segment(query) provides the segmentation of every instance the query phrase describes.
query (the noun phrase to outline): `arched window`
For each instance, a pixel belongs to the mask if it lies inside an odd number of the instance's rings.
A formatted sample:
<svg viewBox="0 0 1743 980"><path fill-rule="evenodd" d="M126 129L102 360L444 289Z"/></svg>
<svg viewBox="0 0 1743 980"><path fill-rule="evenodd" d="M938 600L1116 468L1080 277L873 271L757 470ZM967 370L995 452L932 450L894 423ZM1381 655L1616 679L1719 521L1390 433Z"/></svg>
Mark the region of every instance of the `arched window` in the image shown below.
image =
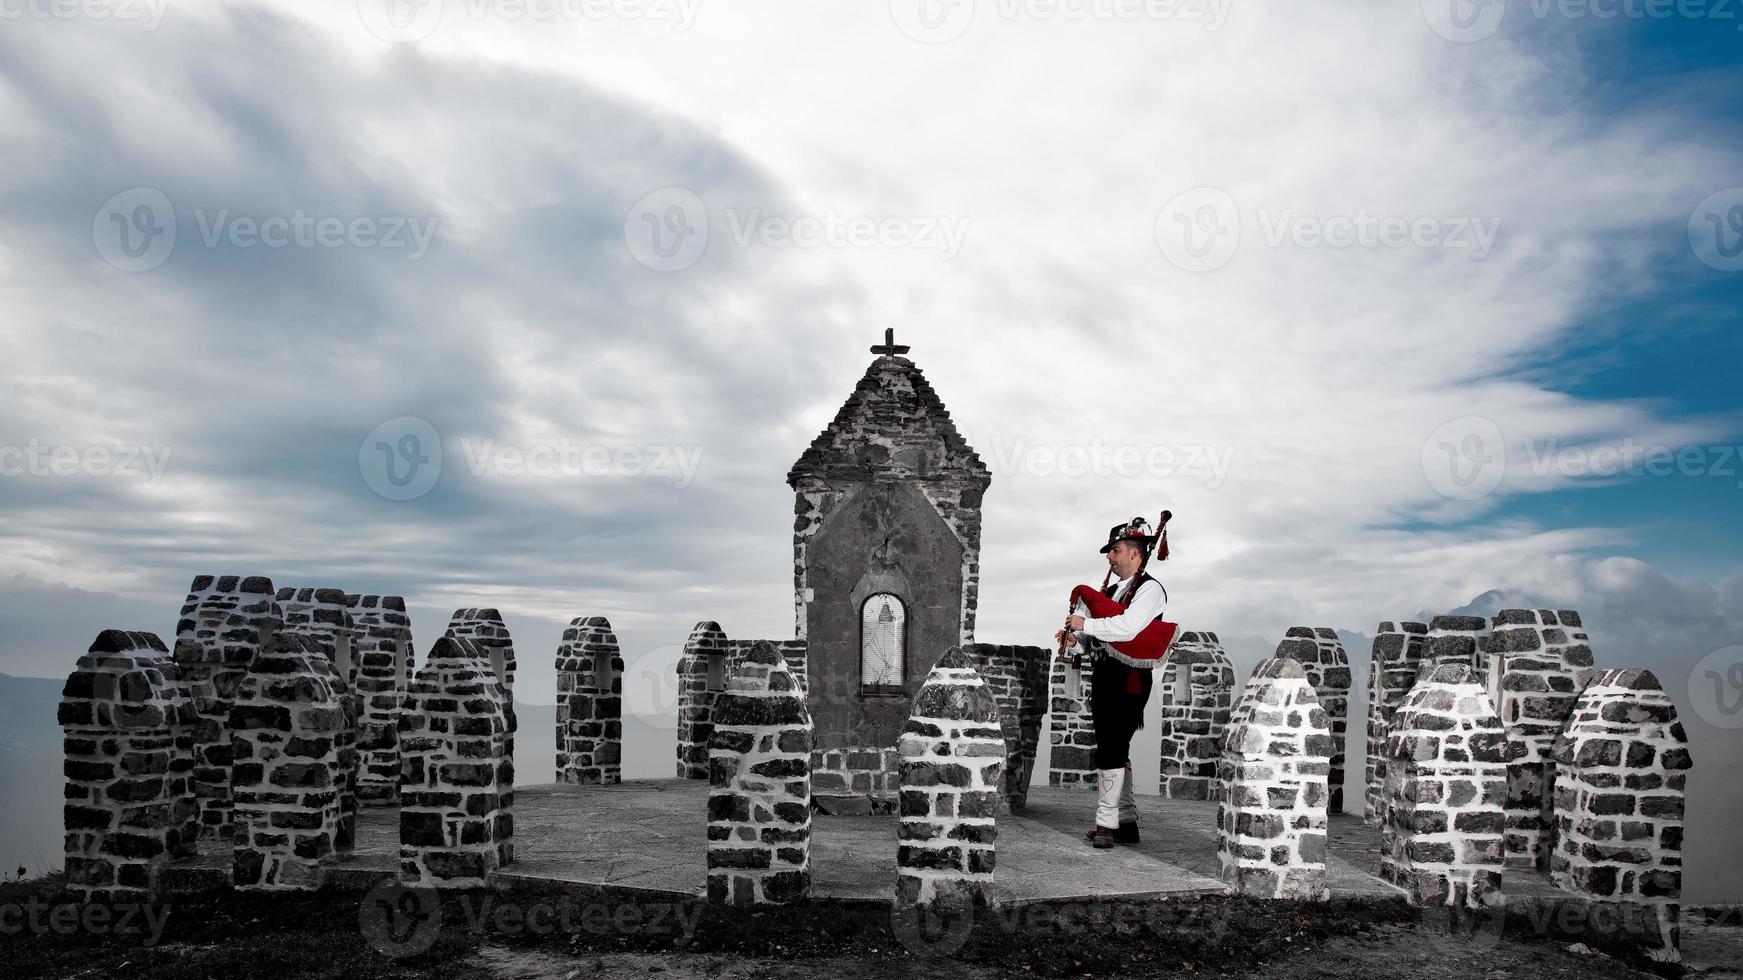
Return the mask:
<svg viewBox="0 0 1743 980"><path fill-rule="evenodd" d="M861 626L862 691L866 693L905 693L905 606L897 596L887 593L877 593L868 597L862 606Z"/></svg>

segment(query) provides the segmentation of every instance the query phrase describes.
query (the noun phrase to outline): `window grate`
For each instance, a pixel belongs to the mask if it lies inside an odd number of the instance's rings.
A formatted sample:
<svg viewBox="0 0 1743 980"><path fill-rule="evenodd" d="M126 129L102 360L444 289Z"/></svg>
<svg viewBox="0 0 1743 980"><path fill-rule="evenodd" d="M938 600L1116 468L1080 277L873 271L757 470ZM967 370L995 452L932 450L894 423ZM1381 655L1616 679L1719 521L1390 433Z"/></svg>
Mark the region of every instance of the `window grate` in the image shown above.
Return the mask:
<svg viewBox="0 0 1743 980"><path fill-rule="evenodd" d="M869 596L862 607L862 686L869 688L902 688L904 684L905 608L900 599L892 594L880 593Z"/></svg>

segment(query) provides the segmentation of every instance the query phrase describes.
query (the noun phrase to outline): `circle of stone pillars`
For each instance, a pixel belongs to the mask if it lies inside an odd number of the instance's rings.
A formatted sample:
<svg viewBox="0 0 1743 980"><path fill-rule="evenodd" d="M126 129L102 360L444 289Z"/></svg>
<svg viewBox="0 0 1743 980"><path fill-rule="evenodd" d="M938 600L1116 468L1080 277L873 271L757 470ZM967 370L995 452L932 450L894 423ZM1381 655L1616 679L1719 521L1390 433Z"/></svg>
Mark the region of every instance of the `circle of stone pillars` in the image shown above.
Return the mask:
<svg viewBox="0 0 1743 980"><path fill-rule="evenodd" d="M1509 865L1547 870L1554 837L1554 744L1570 718L1580 693L1592 678L1593 654L1577 612L1566 610L1501 609L1485 644L1488 686L1504 725L1525 746L1525 755L1510 767L1507 798L1508 826L1506 844Z"/></svg>
<svg viewBox="0 0 1743 980"><path fill-rule="evenodd" d="M1155 689L1160 701L1160 790L1163 797L1196 800L1217 800L1221 787L1216 775L1222 740L1231 718L1236 673L1215 632L1181 632L1160 670Z"/></svg>
<svg viewBox="0 0 1743 980"><path fill-rule="evenodd" d="M278 590L277 599L284 618L284 630L309 636L317 642L323 655L320 663L339 696L345 712L344 726L334 735L342 777L339 793L341 817L334 848L341 855L350 854L354 847L358 801L359 755L357 749L357 729L363 710L363 700L356 690L357 667L355 649L359 633L346 605L344 591L337 589L283 587Z"/></svg>
<svg viewBox="0 0 1743 980"><path fill-rule="evenodd" d="M510 751L511 713L509 697L485 650L470 640L447 636L438 640L410 685L400 723L400 743L403 762L400 795L400 854L402 882L449 889L484 887L490 872L513 861L513 759Z"/></svg>
<svg viewBox="0 0 1743 980"><path fill-rule="evenodd" d="M1090 688L1090 657L1086 652L1082 658L1085 667L1080 671L1073 667L1069 658L1062 660L1053 656L1049 674L1049 786L1085 786L1093 790L1098 786L1098 773L1094 761L1095 739L1089 706Z"/></svg>
<svg viewBox="0 0 1743 980"><path fill-rule="evenodd" d="M915 696L910 715L899 738L900 775L896 907L943 906L957 908L985 903L996 865L996 815L1006 750L996 698L963 650L953 647L940 658Z"/></svg>
<svg viewBox="0 0 1743 980"><path fill-rule="evenodd" d="M1481 682L1486 677L1483 651L1489 629L1489 621L1482 616L1438 615L1430 620L1425 660L1435 665L1454 663L1469 667Z"/></svg>
<svg viewBox="0 0 1743 980"><path fill-rule="evenodd" d="M1328 899L1325 866L1328 821L1327 804L1332 741L1331 726L1301 663L1293 659L1277 657L1261 663L1249 680L1226 737L1218 770L1225 792L1218 808L1218 853L1222 880L1242 893L1268 898Z"/></svg>
<svg viewBox="0 0 1743 980"><path fill-rule="evenodd" d="M233 886L245 890L314 890L323 884L324 868L336 858L342 815L341 792L345 782L338 745L345 722L344 696L334 683L335 675L318 639L287 630L277 633L257 656L237 688L229 718L232 742L231 782L234 810Z"/></svg>
<svg viewBox="0 0 1743 980"><path fill-rule="evenodd" d="M67 679L57 713L65 744L65 888L85 902L100 898L127 901L145 901L158 890L158 872L171 860L192 855L198 833L197 808L192 785L193 759L187 700L177 683L167 648L154 633L107 630L100 633Z"/></svg>
<svg viewBox="0 0 1743 980"><path fill-rule="evenodd" d="M1415 685L1426 651L1427 625L1414 622L1395 623L1388 621L1380 623L1372 647L1368 683L1364 809L1364 821L1377 826L1382 820L1385 812L1384 791L1387 764L1385 747L1392 717Z"/></svg>
<svg viewBox="0 0 1743 980"><path fill-rule="evenodd" d="M712 714L715 700L724 687L726 675L727 638L718 623L703 620L695 625L685 643L676 669L678 693L678 718L676 774L679 778L709 779L708 744L712 729Z"/></svg>
<svg viewBox="0 0 1743 980"><path fill-rule="evenodd" d="M1446 664L1433 667L1394 714L1383 752L1387 760L1380 876L1404 889L1411 904L1483 908L1498 903L1504 863L1505 799L1508 765L1523 755L1524 747L1508 736L1483 687L1466 664Z"/></svg>
<svg viewBox="0 0 1743 980"><path fill-rule="evenodd" d="M1276 649L1275 656L1296 660L1302 664L1307 678L1314 689L1319 705L1328 718L1333 742L1328 781L1328 811L1335 813L1343 812L1349 694L1353 683L1348 657L1332 628L1290 627Z"/></svg>
<svg viewBox="0 0 1743 980"><path fill-rule="evenodd" d="M707 892L710 902L735 905L782 903L804 898L810 886L811 789L810 776L814 735L806 701L781 655L767 642L757 642L743 658L715 702L709 746L711 783L707 814Z"/></svg>
<svg viewBox="0 0 1743 980"><path fill-rule="evenodd" d="M227 841L232 837L230 791L231 745L229 715L234 692L253 659L283 622L270 578L200 575L194 578L180 614L172 656L191 702L193 715L194 786L199 808L200 836Z"/></svg>
<svg viewBox="0 0 1743 980"><path fill-rule="evenodd" d="M357 792L361 806L395 806L398 802L400 760L398 737L398 721L405 690L412 668L413 641L410 620L402 597L347 593L345 600L359 634L356 654L355 689L363 704L358 726L359 775Z"/></svg>
<svg viewBox="0 0 1743 980"><path fill-rule="evenodd" d="M624 667L617 640L606 617L576 617L565 631L556 658L557 681L555 778L558 783L615 785L621 782L622 720L622 678Z"/></svg>
<svg viewBox="0 0 1743 980"><path fill-rule="evenodd" d="M1645 918L1640 942L1654 960L1680 962L1679 920L1685 783L1691 760L1674 704L1649 670L1627 668L1606 670L1587 687L1576 704L1568 727L1553 749L1557 772L1554 796L1557 837L1551 863L1551 876L1561 888Z"/></svg>

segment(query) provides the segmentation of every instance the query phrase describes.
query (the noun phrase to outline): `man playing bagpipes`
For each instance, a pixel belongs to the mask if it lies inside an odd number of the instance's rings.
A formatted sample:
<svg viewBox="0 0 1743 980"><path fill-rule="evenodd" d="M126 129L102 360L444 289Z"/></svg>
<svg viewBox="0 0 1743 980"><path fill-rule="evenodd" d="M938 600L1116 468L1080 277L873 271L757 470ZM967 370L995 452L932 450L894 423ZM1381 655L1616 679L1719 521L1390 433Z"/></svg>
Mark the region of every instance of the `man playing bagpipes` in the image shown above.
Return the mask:
<svg viewBox="0 0 1743 980"><path fill-rule="evenodd" d="M1168 557L1166 526L1172 515L1164 510L1154 533L1141 517L1111 528L1107 544L1101 550L1110 565L1101 590L1081 584L1071 592L1069 619L1056 635L1061 659L1071 657L1078 667L1086 654L1093 660L1090 704L1099 792L1094 827L1085 835L1098 850L1139 841L1129 750L1135 731L1142 727L1144 710L1152 690L1154 669L1165 659L1177 633L1177 625L1161 620L1167 600L1165 588L1145 571L1154 545L1158 562Z"/></svg>

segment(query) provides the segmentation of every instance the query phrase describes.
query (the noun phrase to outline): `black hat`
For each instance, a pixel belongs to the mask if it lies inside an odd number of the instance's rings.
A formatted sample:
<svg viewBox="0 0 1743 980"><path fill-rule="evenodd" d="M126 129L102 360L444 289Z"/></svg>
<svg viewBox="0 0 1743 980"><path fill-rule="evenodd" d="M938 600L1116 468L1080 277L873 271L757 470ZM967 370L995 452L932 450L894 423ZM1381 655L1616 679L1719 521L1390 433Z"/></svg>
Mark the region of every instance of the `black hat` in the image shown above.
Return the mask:
<svg viewBox="0 0 1743 980"><path fill-rule="evenodd" d="M1139 545L1147 554L1155 540L1149 522L1140 517L1134 517L1130 522L1113 526L1109 531L1107 543L1100 549L1100 553L1107 554L1119 541L1127 541Z"/></svg>

